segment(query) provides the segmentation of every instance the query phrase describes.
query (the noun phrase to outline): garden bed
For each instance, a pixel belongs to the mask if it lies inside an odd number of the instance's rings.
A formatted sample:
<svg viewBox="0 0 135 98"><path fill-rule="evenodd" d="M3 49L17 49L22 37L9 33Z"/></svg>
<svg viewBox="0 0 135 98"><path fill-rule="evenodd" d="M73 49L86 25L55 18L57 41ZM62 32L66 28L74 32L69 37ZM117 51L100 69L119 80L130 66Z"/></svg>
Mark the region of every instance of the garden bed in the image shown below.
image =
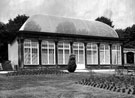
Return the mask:
<svg viewBox="0 0 135 98"><path fill-rule="evenodd" d="M135 95L135 77L131 76L117 76L113 75L107 76L103 76L91 75L89 78L83 79L81 81L75 82L78 84L86 85L98 88L109 90L115 92L119 92L128 94L132 94Z"/></svg>
<svg viewBox="0 0 135 98"><path fill-rule="evenodd" d="M5 74L8 76L12 76L23 75L35 75L48 74L57 74L55 75L60 74L58 75L63 74L67 74L67 72L60 71L59 69L47 68L44 68L40 69L23 69L16 71Z"/></svg>

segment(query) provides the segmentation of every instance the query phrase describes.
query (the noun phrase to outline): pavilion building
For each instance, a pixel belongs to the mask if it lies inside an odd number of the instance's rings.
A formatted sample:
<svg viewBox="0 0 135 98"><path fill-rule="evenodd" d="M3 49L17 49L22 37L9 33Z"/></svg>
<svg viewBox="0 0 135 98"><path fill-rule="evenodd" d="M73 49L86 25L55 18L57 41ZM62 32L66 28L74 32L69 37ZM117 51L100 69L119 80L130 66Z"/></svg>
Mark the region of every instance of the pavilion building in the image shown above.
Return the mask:
<svg viewBox="0 0 135 98"><path fill-rule="evenodd" d="M119 65L123 65L123 60L122 56L123 52L122 42L119 37L115 30L109 26L103 23L97 21L93 21L77 19L61 17L45 15L35 15L31 17L23 24L23 25L17 33L16 39L10 44L8 46L9 60L15 65L19 65L20 68L35 67L58 67L56 68L66 67L68 63L69 57L70 54L74 54L76 55L76 59L77 69L94 68L114 68L114 67Z"/></svg>

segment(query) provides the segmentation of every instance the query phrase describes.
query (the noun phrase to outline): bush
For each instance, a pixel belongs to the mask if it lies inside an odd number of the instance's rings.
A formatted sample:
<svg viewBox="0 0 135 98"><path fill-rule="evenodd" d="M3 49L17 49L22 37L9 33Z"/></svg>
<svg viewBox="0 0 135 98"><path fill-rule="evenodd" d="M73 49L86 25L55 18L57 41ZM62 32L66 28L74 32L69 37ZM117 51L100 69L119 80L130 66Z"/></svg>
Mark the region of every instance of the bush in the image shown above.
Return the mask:
<svg viewBox="0 0 135 98"><path fill-rule="evenodd" d="M63 72L58 69L54 69L45 68L41 69L22 69L12 72L8 73L7 76L11 76L22 75L40 75L47 74L45 75L49 74L53 74L58 75L56 74L60 75L67 74L67 72Z"/></svg>
<svg viewBox="0 0 135 98"><path fill-rule="evenodd" d="M70 72L74 72L75 71L77 66L76 67L76 62L75 55L73 54L71 54L69 58L69 60L67 70Z"/></svg>
<svg viewBox="0 0 135 98"><path fill-rule="evenodd" d="M3 70L8 71L14 70L12 68L11 61L6 61L2 63L2 66Z"/></svg>

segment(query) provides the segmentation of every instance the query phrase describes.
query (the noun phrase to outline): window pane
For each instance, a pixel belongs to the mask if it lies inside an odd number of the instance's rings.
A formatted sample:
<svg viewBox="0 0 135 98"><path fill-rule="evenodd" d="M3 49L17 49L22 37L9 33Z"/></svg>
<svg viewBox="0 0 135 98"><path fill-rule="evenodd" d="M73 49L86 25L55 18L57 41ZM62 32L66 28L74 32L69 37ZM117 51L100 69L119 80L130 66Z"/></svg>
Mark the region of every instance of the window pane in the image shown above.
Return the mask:
<svg viewBox="0 0 135 98"><path fill-rule="evenodd" d="M98 64L98 51L93 51L93 64Z"/></svg>
<svg viewBox="0 0 135 98"><path fill-rule="evenodd" d="M87 64L92 64L92 52L87 50Z"/></svg>
<svg viewBox="0 0 135 98"><path fill-rule="evenodd" d="M42 64L55 64L55 43L54 42L44 41L46 40L42 41Z"/></svg>
<svg viewBox="0 0 135 98"><path fill-rule="evenodd" d="M35 48L33 48L32 51L32 64L38 64L38 50Z"/></svg>
<svg viewBox="0 0 135 98"><path fill-rule="evenodd" d="M84 62L84 55L83 50L79 50L79 64L83 64Z"/></svg>
<svg viewBox="0 0 135 98"><path fill-rule="evenodd" d="M58 44L58 63L61 64L68 64L69 53L70 49L70 44L69 43L61 42L59 43Z"/></svg>
<svg viewBox="0 0 135 98"><path fill-rule="evenodd" d="M49 64L54 64L54 49L49 49Z"/></svg>
<svg viewBox="0 0 135 98"><path fill-rule="evenodd" d="M24 51L24 64L28 65L31 64L30 49L31 48L25 48Z"/></svg>
<svg viewBox="0 0 135 98"><path fill-rule="evenodd" d="M112 45L113 49L112 47L112 64L117 65L117 64L121 64L121 52L120 45Z"/></svg>
<svg viewBox="0 0 135 98"><path fill-rule="evenodd" d="M38 57L39 59L38 52L39 54L38 47L39 49L38 44L39 43L35 40L25 40L24 43L24 64L27 64L25 65L29 64L28 65L32 64L30 65L35 64L33 65L38 64L39 64L39 60Z"/></svg>
<svg viewBox="0 0 135 98"><path fill-rule="evenodd" d="M48 60L47 49L42 49L42 64L48 64Z"/></svg>
<svg viewBox="0 0 135 98"><path fill-rule="evenodd" d="M69 54L69 50L65 50L65 64L68 64L69 56L70 52Z"/></svg>
<svg viewBox="0 0 135 98"><path fill-rule="evenodd" d="M87 46L87 64L98 64L98 55L97 44L95 43L88 43Z"/></svg>
<svg viewBox="0 0 135 98"><path fill-rule="evenodd" d="M101 44L100 47L100 64L110 64L110 48L108 44Z"/></svg>
<svg viewBox="0 0 135 98"><path fill-rule="evenodd" d="M75 54L76 58L76 64L78 64L78 50L74 50L73 53Z"/></svg>

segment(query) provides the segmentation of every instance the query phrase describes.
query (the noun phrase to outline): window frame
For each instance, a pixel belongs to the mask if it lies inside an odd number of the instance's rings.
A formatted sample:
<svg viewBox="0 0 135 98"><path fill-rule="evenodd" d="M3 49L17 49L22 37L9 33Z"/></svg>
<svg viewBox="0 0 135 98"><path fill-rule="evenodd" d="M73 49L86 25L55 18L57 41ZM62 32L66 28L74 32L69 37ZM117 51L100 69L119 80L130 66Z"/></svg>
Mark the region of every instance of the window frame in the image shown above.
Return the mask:
<svg viewBox="0 0 135 98"><path fill-rule="evenodd" d="M23 55L24 59L24 65L39 65L39 42L37 40L29 39L25 39L23 45L23 52L24 50L23 54L24 56ZM30 49L30 63L28 64L29 63L25 63L25 49ZM37 64L33 64L32 58L33 52L32 50L34 49L37 49ZM33 46L34 41L35 42L37 43L36 46ZM29 44L29 46L24 46L27 44Z"/></svg>
<svg viewBox="0 0 135 98"><path fill-rule="evenodd" d="M67 65L69 63L67 62L66 64L66 56L65 58L66 52L64 51L68 50L69 52L69 57L71 53L71 48L70 43L66 42L59 42L57 48L58 53L57 51L58 55L58 64L61 65ZM59 50L62 50L62 56L63 62L61 64L59 61ZM59 45L62 45L62 47L59 47ZM68 45L68 48L64 46Z"/></svg>
<svg viewBox="0 0 135 98"><path fill-rule="evenodd" d="M115 64L115 63L113 63L113 54L112 54L112 65L121 65L122 64L122 56L121 56L121 45L120 44L112 44L112 53L113 53L114 50L117 54L116 54L116 58L115 59L117 59L117 63ZM120 53L120 59L118 58L118 55ZM113 46L115 46L115 48L113 49ZM120 64L118 62L120 62ZM118 47L119 47L119 50ZM119 60L120 60L120 61Z"/></svg>
<svg viewBox="0 0 135 98"><path fill-rule="evenodd" d="M90 43L87 43L86 49L87 57L86 55L87 59L86 57L87 61L87 64L90 65L92 64L97 65L98 63L98 47L97 43L92 43L94 42ZM92 54L92 55L89 54L90 57L92 62L90 63L88 63L89 58L88 60L88 54L89 50ZM93 52L96 51L96 55L97 59L96 58L96 63L94 63L94 57ZM96 47L96 49L93 49L93 47ZM90 48L89 49L89 47L90 47Z"/></svg>
<svg viewBox="0 0 135 98"><path fill-rule="evenodd" d="M55 57L55 49L56 45L55 47L55 42L46 40L42 40L41 45L41 64L44 65L55 65L56 64ZM43 55L42 50L42 49L46 49L47 51L47 55L46 53L47 57L47 63L45 63L44 64L43 59L42 53ZM52 49L54 53L53 54L53 59L54 57L53 63L54 64L50 63L50 50ZM43 43L47 43L46 44L47 47L43 47L43 45L42 47ZM53 45L53 47L50 47L50 45Z"/></svg>
<svg viewBox="0 0 135 98"><path fill-rule="evenodd" d="M110 59L111 57L110 52L110 48L111 48L109 44L105 43L101 43L99 47L100 60L100 65L110 65ZM107 61L106 58L106 54L107 50L109 52L108 56L109 54L109 63L105 62ZM101 62L101 52L103 52L104 56L103 54L103 60L105 61ZM103 45L103 50L101 49L101 45ZM108 48L106 50L106 45Z"/></svg>

